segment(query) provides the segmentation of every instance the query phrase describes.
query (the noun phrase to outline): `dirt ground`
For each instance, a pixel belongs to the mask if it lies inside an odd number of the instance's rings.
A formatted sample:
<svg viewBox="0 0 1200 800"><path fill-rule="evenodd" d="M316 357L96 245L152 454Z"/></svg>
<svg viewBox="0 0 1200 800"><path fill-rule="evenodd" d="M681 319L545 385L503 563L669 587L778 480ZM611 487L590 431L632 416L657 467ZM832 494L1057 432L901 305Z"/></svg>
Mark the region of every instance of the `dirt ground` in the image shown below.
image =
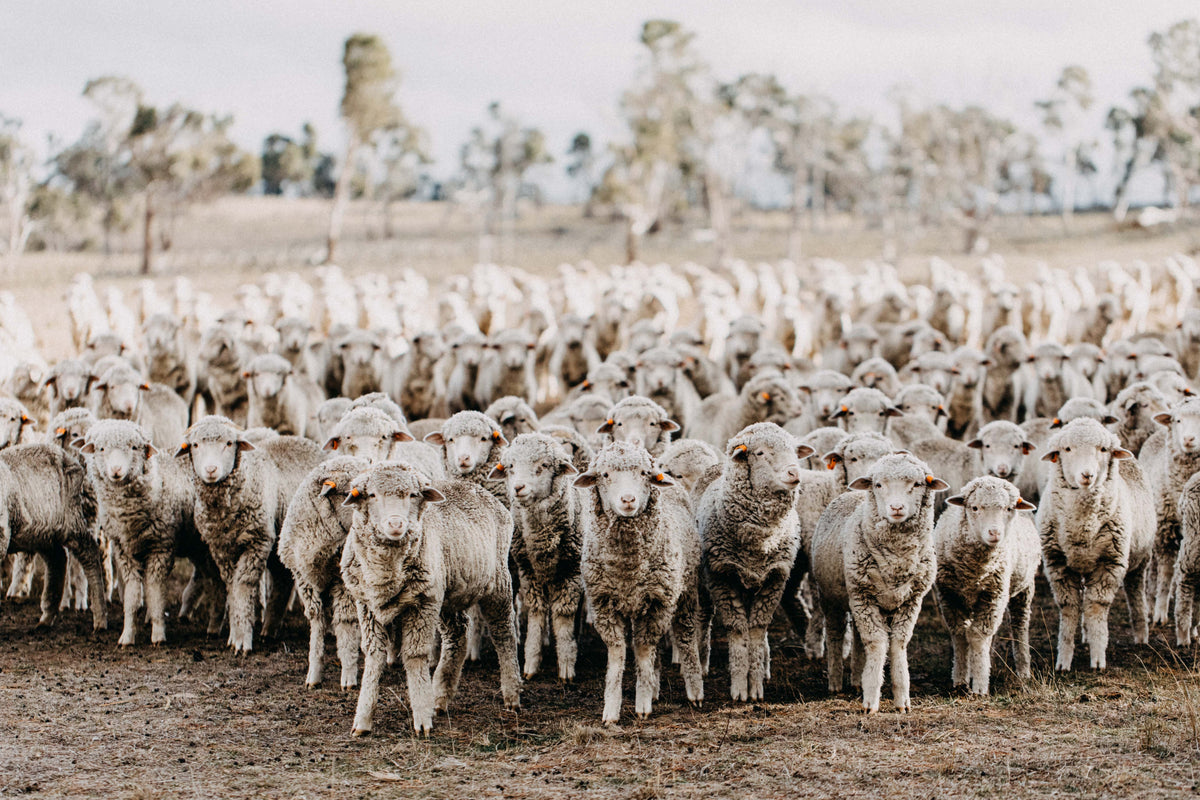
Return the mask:
<svg viewBox="0 0 1200 800"><path fill-rule="evenodd" d="M537 798L912 797L1168 797L1200 793L1200 742L1195 652L1178 652L1158 630L1150 646L1131 646L1123 607L1114 610L1108 672L1052 674L1050 641L1057 619L1044 582L1033 631L1035 680L1022 689L1002 656L994 659L994 696L974 699L949 688L949 643L929 599L910 650L914 703L909 716L891 712L886 683L882 714L866 718L853 695L827 696L822 667L809 661L781 625L773 631L773 674L764 703L730 703L723 637L718 637L703 711L688 707L676 669L666 669L662 696L649 722L633 719L630 667L621 724L609 729L599 724L605 653L594 635L582 642L578 683L563 688L549 671L526 683L519 715L502 711L494 655L467 666L460 695L429 741L411 736L402 671L386 672L373 736L356 740L349 735L356 697L327 684L313 691L304 687L307 630L302 616L291 617L280 639L245 657L235 657L196 625L174 625L168 645L120 650L116 630L92 634L89 614L68 611L52 631L33 633L35 602L7 603L0 609L0 750L0 796L140 798L496 797Z"/></svg>

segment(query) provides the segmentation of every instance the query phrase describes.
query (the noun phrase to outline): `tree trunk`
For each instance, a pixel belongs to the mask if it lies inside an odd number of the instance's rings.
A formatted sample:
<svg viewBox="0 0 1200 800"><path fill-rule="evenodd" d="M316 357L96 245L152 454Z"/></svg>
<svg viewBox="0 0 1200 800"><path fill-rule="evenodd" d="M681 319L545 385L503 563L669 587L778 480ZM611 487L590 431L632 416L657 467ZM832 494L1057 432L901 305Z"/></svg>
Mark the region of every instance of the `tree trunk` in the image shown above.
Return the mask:
<svg viewBox="0 0 1200 800"><path fill-rule="evenodd" d="M722 178L707 174L704 178L704 185L711 227L714 233L716 263L720 265L726 261L730 254L731 225L728 199Z"/></svg>
<svg viewBox="0 0 1200 800"><path fill-rule="evenodd" d="M626 264L632 264L638 261L640 248L641 234L635 230L635 224L634 220L628 219L626 229Z"/></svg>
<svg viewBox="0 0 1200 800"><path fill-rule="evenodd" d="M155 215L154 205L148 193L145 200L142 258L140 270L141 275L151 275L154 244L153 233L153 226Z"/></svg>
<svg viewBox="0 0 1200 800"><path fill-rule="evenodd" d="M1063 185L1063 193L1061 213L1064 230L1069 230L1073 217L1076 199L1077 169L1077 160L1073 149L1068 155Z"/></svg>
<svg viewBox="0 0 1200 800"><path fill-rule="evenodd" d="M327 250L324 263L330 264L334 263L336 250L341 236L344 218L349 198L349 194L353 169L353 157L356 149L356 145L351 138L347 145L342 166L336 181L327 238Z"/></svg>
<svg viewBox="0 0 1200 800"><path fill-rule="evenodd" d="M807 169L801 165L794 170L792 178L792 203L787 245L787 258L795 264L800 265L802 258L802 233L804 210L804 195L807 184Z"/></svg>
<svg viewBox="0 0 1200 800"><path fill-rule="evenodd" d="M1117 222L1122 222L1126 217L1130 203L1128 189L1132 177L1137 170L1144 165L1143 148L1139 146L1139 142L1134 142L1132 152L1121 177L1117 183L1114 207L1114 216Z"/></svg>

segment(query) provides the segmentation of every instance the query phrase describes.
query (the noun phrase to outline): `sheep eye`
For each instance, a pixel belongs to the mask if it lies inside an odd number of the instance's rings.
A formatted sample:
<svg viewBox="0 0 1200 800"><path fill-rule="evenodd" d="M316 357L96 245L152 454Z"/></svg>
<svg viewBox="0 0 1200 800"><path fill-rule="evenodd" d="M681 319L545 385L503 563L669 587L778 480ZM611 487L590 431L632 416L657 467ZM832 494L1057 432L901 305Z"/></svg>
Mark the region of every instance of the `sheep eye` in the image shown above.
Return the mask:
<svg viewBox="0 0 1200 800"><path fill-rule="evenodd" d="M1101 450L1102 453L1108 453L1109 451L1110 450L1106 447L1102 447Z"/></svg>
<svg viewBox="0 0 1200 800"><path fill-rule="evenodd" d="M605 473L602 473L602 478L607 479L609 476L607 472L603 472Z"/></svg>
<svg viewBox="0 0 1200 800"><path fill-rule="evenodd" d="M1071 450L1071 448L1069 447L1065 447L1064 450L1064 452L1070 452Z"/></svg>
<svg viewBox="0 0 1200 800"><path fill-rule="evenodd" d="M978 512L979 511L979 507L977 506L972 506L972 509L970 509L974 512Z"/></svg>
<svg viewBox="0 0 1200 800"><path fill-rule="evenodd" d="M623 423L621 422L617 422L616 425L618 427L622 427L623 425Z"/></svg>
<svg viewBox="0 0 1200 800"><path fill-rule="evenodd" d="M874 488L882 488L882 487L881 483L877 482L874 483Z"/></svg>
<svg viewBox="0 0 1200 800"><path fill-rule="evenodd" d="M481 441L486 442L488 441L489 437L485 436L483 436L482 438L481 436Z"/></svg>
<svg viewBox="0 0 1200 800"><path fill-rule="evenodd" d="M849 459L849 463L857 463L858 459L853 457Z"/></svg>

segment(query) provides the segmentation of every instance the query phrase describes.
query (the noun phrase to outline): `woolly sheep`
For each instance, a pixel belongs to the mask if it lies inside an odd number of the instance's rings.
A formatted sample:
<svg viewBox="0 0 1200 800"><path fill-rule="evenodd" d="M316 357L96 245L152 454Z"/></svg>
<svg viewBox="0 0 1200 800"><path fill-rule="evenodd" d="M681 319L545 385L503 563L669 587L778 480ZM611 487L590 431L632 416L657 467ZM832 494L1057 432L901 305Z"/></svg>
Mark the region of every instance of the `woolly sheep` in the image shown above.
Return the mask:
<svg viewBox="0 0 1200 800"><path fill-rule="evenodd" d="M91 365L80 359L62 359L52 366L44 382L48 390L49 409L52 416L64 410L83 406L87 400L87 395L93 376Z"/></svg>
<svg viewBox="0 0 1200 800"><path fill-rule="evenodd" d="M561 385L565 391L574 387L590 379L591 373L600 366L601 360L594 346L590 332L591 321L579 315L568 314L562 316L558 322L558 330L548 364L549 372Z"/></svg>
<svg viewBox="0 0 1200 800"><path fill-rule="evenodd" d="M830 416L830 420L835 420L847 433L884 432L890 418L903 416L903 412L894 407L890 399L877 390L856 387L843 397L838 407Z"/></svg>
<svg viewBox="0 0 1200 800"><path fill-rule="evenodd" d="M941 437L943 432L939 425L946 417L944 396L938 391L924 384L912 384L904 388L894 399L895 406L903 415L887 419L886 435L898 449L908 449L914 442L930 438Z"/></svg>
<svg viewBox="0 0 1200 800"><path fill-rule="evenodd" d="M336 345L343 371L339 395L355 399L366 394L381 391L381 380L379 358L383 346L379 336L374 332L358 329L350 331L340 338Z"/></svg>
<svg viewBox="0 0 1200 800"><path fill-rule="evenodd" d="M608 651L602 722L614 725L619 719L628 630L633 646L636 672L635 711L639 718L648 718L659 689L658 646L669 630L681 654L681 669L688 701L697 706L703 703L703 681L699 647L708 625L699 587L700 541L685 495L665 474L655 472L648 452L629 443L615 442L598 453L587 472L577 477L574 484L581 492L583 546L581 567L585 590L596 628Z"/></svg>
<svg viewBox="0 0 1200 800"><path fill-rule="evenodd" d="M954 358L950 353L931 351L911 360L900 373L901 379L909 383L919 383L927 385L943 396L948 393L952 384L956 367Z"/></svg>
<svg viewBox="0 0 1200 800"><path fill-rule="evenodd" d="M1035 506L1022 499L1015 485L996 477L980 477L967 484L960 494L948 498L949 508L941 515L934 529L937 574L935 582L940 613L951 635L953 659L952 678L955 686L965 686L975 694L988 695L992 644L1006 607L1009 613L1017 678L1030 679L1029 629L1034 591L1034 582L1041 555L1040 540L1031 515L1022 512L1035 510Z"/></svg>
<svg viewBox="0 0 1200 800"><path fill-rule="evenodd" d="M520 575L520 593L527 620L523 676L530 680L540 669L543 638L548 622L556 643L559 679L563 681L574 681L577 650L574 625L584 595L580 567L582 541L577 494L572 485L578 472L565 450L554 437L538 433L525 433L517 436L502 452L501 459L491 471L488 477L504 482L514 523L512 554Z"/></svg>
<svg viewBox="0 0 1200 800"><path fill-rule="evenodd" d="M889 655L892 661L893 704L903 713L911 709L907 649L924 597L935 580L936 560L933 544L933 495L947 488L945 482L929 474L928 466L910 454L894 454L879 459L868 474L849 484L861 493L843 495L833 502L821 517L813 536L811 561L827 626L826 658L830 691L836 692L842 689L842 648L836 645L844 639L847 612L853 616L854 677L861 681L864 709L870 714L879 710L884 665Z"/></svg>
<svg viewBox="0 0 1200 800"><path fill-rule="evenodd" d="M617 403L609 410L607 420L595 432L610 436L613 441L623 441L646 448L653 458L659 456L671 440L671 434L679 430L679 425L669 418L665 410L652 400L639 396L632 396Z"/></svg>
<svg viewBox="0 0 1200 800"><path fill-rule="evenodd" d="M1017 422L1018 414L1024 395L1024 375L1020 371L1026 360L1027 343L1024 336L1016 327L1002 326L994 331L987 340L984 351L992 363L985 374L980 397L981 409L980 426L998 420Z"/></svg>
<svg viewBox="0 0 1200 800"><path fill-rule="evenodd" d="M531 403L536 397L537 387L534 366L536 342L525 330L507 330L497 334L489 344L490 352L486 353L480 366L475 389L475 396L480 405L485 407L501 397L512 395Z"/></svg>
<svg viewBox="0 0 1200 800"><path fill-rule="evenodd" d="M856 386L876 389L891 397L902 389L902 384L896 369L882 357L873 357L862 362L856 367L850 378L851 382Z"/></svg>
<svg viewBox="0 0 1200 800"><path fill-rule="evenodd" d="M423 441L440 449L446 476L474 483L490 493L503 503L507 501L507 493L503 484L487 479L500 457L501 451L508 442L500 430L497 422L481 412L463 411L450 417L442 426L441 430L427 435Z"/></svg>
<svg viewBox="0 0 1200 800"><path fill-rule="evenodd" d="M1138 382L1130 385L1121 391L1110 405L1110 411L1117 417L1117 421L1111 429L1121 438L1122 446L1139 456L1147 439L1160 428L1153 417L1168 410L1167 400L1157 388L1150 383Z"/></svg>
<svg viewBox="0 0 1200 800"><path fill-rule="evenodd" d="M353 479L370 466L366 460L339 455L321 462L301 482L290 501L279 536L277 548L280 560L292 573L296 589L310 627L308 667L305 683L310 688L319 685L323 677L325 638L328 622L332 621L341 669L341 688L348 689L356 686L360 640L355 604L342 582L340 567L344 543L352 522L352 507L344 505Z"/></svg>
<svg viewBox="0 0 1200 800"><path fill-rule="evenodd" d="M246 416L248 397L244 381L241 376L245 365L253 357L253 353L223 326L214 326L207 330L201 340L198 355L198 373L200 382L210 403L209 412L214 415L226 416L238 424L244 424Z"/></svg>
<svg viewBox="0 0 1200 800"><path fill-rule="evenodd" d="M371 406L350 409L337 424L324 444L324 449L338 454L361 458L372 464L387 460L398 460L405 461L420 469L432 478L439 479L445 476L441 454L438 449L422 442L417 442L405 426L379 408Z"/></svg>
<svg viewBox="0 0 1200 800"><path fill-rule="evenodd" d="M20 444L24 437L25 430L34 421L30 418L24 405L15 399L0 397L0 449Z"/></svg>
<svg viewBox="0 0 1200 800"><path fill-rule="evenodd" d="M748 380L738 395L714 395L703 401L696 419L688 430L688 437L702 439L723 451L728 440L738 432L755 423L768 422L781 426L800 414L802 410L797 392L782 373L772 371L759 374Z"/></svg>
<svg viewBox="0 0 1200 800"><path fill-rule="evenodd" d="M1060 613L1056 670L1070 671L1081 614L1093 669L1104 669L1108 638L1108 611L1119 587L1124 586L1135 643L1147 643L1149 617L1143 581L1153 545L1155 525L1152 493L1139 465L1130 452L1120 447L1119 439L1094 419L1083 418L1069 422L1053 437L1042 459L1054 465L1036 516L1042 547L1044 570Z"/></svg>
<svg viewBox="0 0 1200 800"><path fill-rule="evenodd" d="M484 411L484 415L498 422L501 430L507 440L511 441L515 439L517 435L524 433L531 433L537 431L540 425L539 418L530 405L524 400L518 397L509 395L498 399L494 402Z"/></svg>
<svg viewBox="0 0 1200 800"><path fill-rule="evenodd" d="M823 459L823 454L831 452L843 441L849 436L843 429L831 426L825 426L814 430L800 438L800 442L812 448L814 452L808 457L801 460L801 467L814 471L822 472L827 469L826 463ZM793 432L788 426L784 426L788 433Z"/></svg>
<svg viewBox="0 0 1200 800"><path fill-rule="evenodd" d="M336 425L348 410L352 402L349 398L338 397L325 400L318 406L315 417L316 427L321 441L326 441Z"/></svg>
<svg viewBox="0 0 1200 800"><path fill-rule="evenodd" d="M633 386L628 373L623 369L611 363L601 363L590 370L583 381L576 386L563 402L567 402L583 394L597 394L605 396L610 402L617 402L632 394Z"/></svg>
<svg viewBox="0 0 1200 800"><path fill-rule="evenodd" d="M1075 371L1064 348L1053 342L1045 342L1034 349L1027 359L1031 367L1031 375L1026 388L1023 404L1028 415L1040 417L1052 417L1069 399L1090 397L1092 392L1090 385Z"/></svg>
<svg viewBox="0 0 1200 800"><path fill-rule="evenodd" d="M831 370L821 370L803 380L797 387L805 402L806 409L803 420L794 420L788 423L789 431L797 435L803 435L816 428L826 425L839 406L845 395L855 387L851 379L841 373Z"/></svg>
<svg viewBox="0 0 1200 800"><path fill-rule="evenodd" d="M442 412L444 388L438 386L437 363L445 356L447 349L442 337L438 331L422 331L411 339L409 349L396 376L399 388L390 392L397 400L409 420L425 419Z"/></svg>
<svg viewBox="0 0 1200 800"><path fill-rule="evenodd" d="M448 411L452 414L465 410L479 410L483 407L475 394L480 365L484 357L487 341L483 335L475 331L464 333L452 341L450 348L450 356L443 360L450 366L446 382L446 398Z"/></svg>
<svg viewBox="0 0 1200 800"><path fill-rule="evenodd" d="M197 378L197 363L189 349L186 334L179 319L170 314L159 313L151 316L142 325L143 340L146 351L146 373L149 382L163 384L181 397L189 407L195 394Z"/></svg>
<svg viewBox="0 0 1200 800"><path fill-rule="evenodd" d="M655 461L655 469L673 480L685 490L691 497L695 497L697 489L712 470L720 465L721 459L718 451L709 444L700 440L684 438L676 441L666 446Z"/></svg>
<svg viewBox="0 0 1200 800"><path fill-rule="evenodd" d="M664 408L669 416L686 430L703 414L700 397L695 387L684 371L685 359L676 349L668 347L655 347L642 353L636 361L636 394L651 399Z"/></svg>
<svg viewBox="0 0 1200 800"><path fill-rule="evenodd" d="M749 363L752 357L759 349L764 327L761 320L752 316L742 316L732 322L725 343L723 361L724 370L734 383L736 390L740 391L752 375Z"/></svg>
<svg viewBox="0 0 1200 800"><path fill-rule="evenodd" d="M128 366L115 366L102 373L92 390L98 399L96 414L99 418L132 420L146 429L155 445L164 450L175 447L181 439L188 422L188 409L186 403L168 387L145 382L140 373Z"/></svg>
<svg viewBox="0 0 1200 800"><path fill-rule="evenodd" d="M538 432L551 436L557 440L571 458L573 464L580 473L585 472L594 455L594 451L587 438L571 427L563 425L542 425Z"/></svg>
<svg viewBox="0 0 1200 800"><path fill-rule="evenodd" d="M612 404L607 397L600 395L584 395L544 416L541 421L541 429L554 425L565 425L576 431L585 438L593 449L602 446L604 437L596 432L606 421Z"/></svg>
<svg viewBox="0 0 1200 800"><path fill-rule="evenodd" d="M477 603L486 617L499 658L502 695L506 709L518 710L520 679L518 671L511 580L508 564L513 522L503 505L477 486L459 480L433 482L423 473L404 463L376 464L353 480L346 502L354 509L353 522L342 551L341 578L356 604L365 662L353 728L355 737L371 733L380 679L391 643L390 626L398 622L398 646L406 675L414 728L418 734L429 735L435 712L446 712L456 691L466 654L466 609ZM440 658L431 682L428 662L439 630L442 644Z"/></svg>
<svg viewBox="0 0 1200 800"><path fill-rule="evenodd" d="M256 357L248 364L243 376L246 380L248 397L247 427L270 427L285 435L306 436L315 440L316 432L313 417L325 398L317 383L296 370L288 360L279 355L265 354Z"/></svg>
<svg viewBox="0 0 1200 800"><path fill-rule="evenodd" d="M1197 618L1195 597L1200 581L1200 472L1186 480L1178 500L1178 506L1181 523L1181 535L1172 584L1175 592L1176 612L1176 641L1179 646L1190 646L1195 631Z"/></svg>
<svg viewBox="0 0 1200 800"><path fill-rule="evenodd" d="M703 572L718 616L728 630L731 695L735 701L761 700L767 670L767 628L778 607L795 560L799 542L796 502L802 471L797 461L813 452L777 425L765 421L743 429L729 440L720 476L710 484L696 505L696 517L703 545Z"/></svg>
<svg viewBox="0 0 1200 800"><path fill-rule="evenodd" d="M947 415L945 432L948 437L961 440L968 437L977 429L982 411L981 388L988 368L993 362L979 351L965 347L956 350L952 355L954 367L951 387L946 396L946 409Z"/></svg>

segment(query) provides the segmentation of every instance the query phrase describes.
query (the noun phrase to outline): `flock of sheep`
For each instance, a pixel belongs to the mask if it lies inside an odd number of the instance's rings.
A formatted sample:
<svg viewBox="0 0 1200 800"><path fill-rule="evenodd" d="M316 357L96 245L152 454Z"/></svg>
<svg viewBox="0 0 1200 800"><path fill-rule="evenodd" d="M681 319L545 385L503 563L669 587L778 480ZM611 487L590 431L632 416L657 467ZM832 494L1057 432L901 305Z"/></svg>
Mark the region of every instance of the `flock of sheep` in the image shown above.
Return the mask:
<svg viewBox="0 0 1200 800"><path fill-rule="evenodd" d="M454 697L464 663L489 639L497 652L504 707L519 708L521 681L534 679L552 642L559 680L574 680L578 635L589 626L608 648L602 721L619 721L626 656L632 649L637 717L650 715L666 657L679 667L689 702L702 705L714 621L726 631L732 699L759 700L772 673L768 627L781 609L813 658L825 658L830 692L842 692L846 655L865 710L878 711L888 660L896 710L910 710L907 644L931 588L951 639L954 683L987 695L992 644L1007 610L1018 677L1030 677L1029 624L1039 566L1060 610L1056 669L1070 670L1080 633L1093 669L1105 668L1110 606L1123 589L1136 643L1148 642L1150 624L1173 623L1181 646L1193 636L1200 571L1200 401L1190 390L1200 365L1200 266L1182 255L1155 265L1107 263L1011 286L997 260L970 276L934 260L927 281L905 285L887 265L793 264L611 268L563 265L551 279L490 265L432 286L415 273L349 278L336 268L318 269L316 283L276 274L240 288L226 309L179 278L167 293L148 281L127 298L78 275L65 295L77 357L45 362L27 316L7 293L0 293L0 544L9 597L27 596L41 574L41 627L66 608L91 609L95 629L106 628L108 603L119 596L125 617L119 645L135 645L144 619L152 644L168 639L168 579L181 556L193 566L177 615L207 614L208 631L242 653L275 632L297 598L311 627L306 685L322 683L327 629L333 626L342 688L361 686L353 733L370 733L384 666L402 664L416 732L426 734Z"/></svg>

